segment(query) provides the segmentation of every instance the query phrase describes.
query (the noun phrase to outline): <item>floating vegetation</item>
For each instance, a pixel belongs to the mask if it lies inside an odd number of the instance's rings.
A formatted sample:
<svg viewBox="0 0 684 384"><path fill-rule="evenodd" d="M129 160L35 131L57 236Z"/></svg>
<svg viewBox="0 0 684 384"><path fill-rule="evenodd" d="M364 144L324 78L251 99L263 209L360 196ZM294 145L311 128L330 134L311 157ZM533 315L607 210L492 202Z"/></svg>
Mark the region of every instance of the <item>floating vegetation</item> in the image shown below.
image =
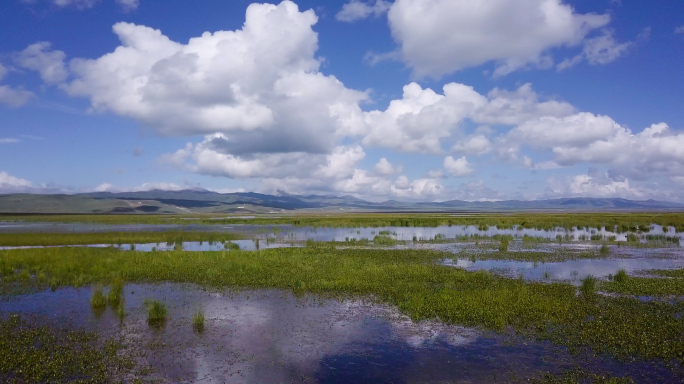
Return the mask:
<svg viewBox="0 0 684 384"><path fill-rule="evenodd" d="M100 340L92 333L54 328L46 325L37 325L41 320L26 319L17 314L10 314L8 318L0 317L0 381L22 383L93 382L115 382L133 370L134 364L130 359L119 356L121 345L113 341Z"/></svg>

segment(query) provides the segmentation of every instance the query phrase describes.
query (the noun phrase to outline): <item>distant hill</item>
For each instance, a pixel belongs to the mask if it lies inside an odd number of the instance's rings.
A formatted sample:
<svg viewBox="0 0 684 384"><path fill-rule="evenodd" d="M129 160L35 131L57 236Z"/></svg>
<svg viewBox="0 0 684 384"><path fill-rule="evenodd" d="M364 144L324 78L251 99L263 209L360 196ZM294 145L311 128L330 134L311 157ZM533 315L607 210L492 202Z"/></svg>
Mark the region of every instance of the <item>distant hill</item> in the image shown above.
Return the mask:
<svg viewBox="0 0 684 384"><path fill-rule="evenodd" d="M174 191L155 190L142 192L124 192L120 193L102 192L67 195L14 194L0 195L0 213L43 213L47 214L64 213L162 213L170 214L195 213L262 213L285 210L349 210L391 212L400 211L417 211L434 212L463 211L482 212L505 211L672 211L684 210L684 204L657 201L653 200L638 201L615 198L567 198L527 201L513 200L489 202L473 202L457 200L438 202L404 202L392 200L380 203L369 202L352 196L294 195L285 194L273 195L254 193L228 193L224 194L198 189Z"/></svg>

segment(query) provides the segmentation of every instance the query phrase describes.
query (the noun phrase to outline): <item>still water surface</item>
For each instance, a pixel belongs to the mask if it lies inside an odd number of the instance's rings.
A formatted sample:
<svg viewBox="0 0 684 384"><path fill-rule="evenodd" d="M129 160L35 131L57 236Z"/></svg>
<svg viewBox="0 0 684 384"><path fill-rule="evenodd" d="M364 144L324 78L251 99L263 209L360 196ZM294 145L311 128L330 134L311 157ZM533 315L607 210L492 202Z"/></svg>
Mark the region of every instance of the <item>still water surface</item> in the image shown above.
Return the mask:
<svg viewBox="0 0 684 384"><path fill-rule="evenodd" d="M390 383L461 382L478 383L507 382L513 378L525 378L539 371L559 372L580 365L586 369L621 375L629 374L640 382L676 382L683 379L659 362L620 363L609 358L573 356L560 347L474 329L431 322L416 323L389 306L362 300L330 300L308 295L297 297L288 291L268 290L235 292L225 291L204 291L192 285L169 284L155 285L129 284L124 291L127 316L120 322L111 309L97 316L89 306L90 288L67 288L0 299L0 317L12 312L37 315L57 324L65 324L94 331L104 336L119 338L130 346L127 353L157 370L151 377L167 382L242 383L286 382L327 383ZM169 320L161 330L151 329L146 323L145 299L163 300L169 307ZM193 333L191 325L192 316L200 307L206 314L206 331L202 334Z"/></svg>

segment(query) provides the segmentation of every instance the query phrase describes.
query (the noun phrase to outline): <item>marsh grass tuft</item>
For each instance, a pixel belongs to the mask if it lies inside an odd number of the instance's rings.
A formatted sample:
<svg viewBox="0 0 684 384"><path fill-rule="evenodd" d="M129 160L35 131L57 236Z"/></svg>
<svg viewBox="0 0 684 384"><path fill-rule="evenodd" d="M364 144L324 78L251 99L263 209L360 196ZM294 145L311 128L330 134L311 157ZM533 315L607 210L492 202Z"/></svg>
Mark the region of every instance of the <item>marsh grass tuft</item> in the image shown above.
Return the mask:
<svg viewBox="0 0 684 384"><path fill-rule="evenodd" d="M597 290L597 279L590 275L583 279L581 284L580 291L585 298L594 298L596 294Z"/></svg>
<svg viewBox="0 0 684 384"><path fill-rule="evenodd" d="M166 321L168 317L168 309L164 303L156 300L151 300L146 303L148 306L148 316L147 321L150 326L158 328L164 326Z"/></svg>
<svg viewBox="0 0 684 384"><path fill-rule="evenodd" d="M498 250L502 253L508 252L509 244L509 240L507 237L503 237L500 242Z"/></svg>
<svg viewBox="0 0 684 384"><path fill-rule="evenodd" d="M122 300L124 285L123 281L119 278L116 278L111 285L108 294L107 300L110 306L113 308L117 308Z"/></svg>
<svg viewBox="0 0 684 384"><path fill-rule="evenodd" d="M94 287L90 301L91 307L95 310L105 310L107 303L107 299L103 292L103 288L99 285Z"/></svg>
<svg viewBox="0 0 684 384"><path fill-rule="evenodd" d="M628 281L629 277L625 270L624 269L620 269L613 278L613 281L620 284L625 283Z"/></svg>
<svg viewBox="0 0 684 384"><path fill-rule="evenodd" d="M378 235L374 237L373 242L375 245L388 246L393 246L397 244L397 240L393 238L388 235ZM380 231L383 232L385 231Z"/></svg>
<svg viewBox="0 0 684 384"><path fill-rule="evenodd" d="M610 248L605 244L604 244L600 247L599 252L599 253L601 256L605 256L609 255L610 251Z"/></svg>
<svg viewBox="0 0 684 384"><path fill-rule="evenodd" d="M205 325L205 317L204 312L200 309L193 315L192 322L193 328L196 332L200 333L204 331Z"/></svg>

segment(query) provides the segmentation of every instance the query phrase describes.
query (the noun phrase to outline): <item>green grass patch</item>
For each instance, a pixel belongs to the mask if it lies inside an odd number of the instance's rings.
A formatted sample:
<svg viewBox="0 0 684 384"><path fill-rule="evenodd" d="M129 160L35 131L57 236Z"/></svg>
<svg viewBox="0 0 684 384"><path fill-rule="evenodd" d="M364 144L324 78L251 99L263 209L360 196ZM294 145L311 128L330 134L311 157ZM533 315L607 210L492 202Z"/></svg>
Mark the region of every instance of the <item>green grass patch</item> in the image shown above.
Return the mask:
<svg viewBox="0 0 684 384"><path fill-rule="evenodd" d="M541 374L540 377L529 380L519 381L531 384L632 384L636 382L633 379L627 376L616 376L604 375L588 372L581 368L576 368L559 374L555 374L548 372Z"/></svg>
<svg viewBox="0 0 684 384"><path fill-rule="evenodd" d="M676 269L672 270L648 270L642 271L645 273L652 275L675 278L684 278L684 269Z"/></svg>
<svg viewBox="0 0 684 384"><path fill-rule="evenodd" d="M517 251L495 252L473 252L468 250L464 250L457 254L459 258L474 260L506 260L532 262L560 262L569 260L588 259L598 259L607 257L597 252L580 252L561 249L552 252L534 251Z"/></svg>
<svg viewBox="0 0 684 384"><path fill-rule="evenodd" d="M238 234L223 232L208 232L194 231L190 232L172 231L165 231L163 232L115 232L91 233L0 233L0 246L38 246L104 244L113 244L117 245L137 243L156 243L165 242L170 244L191 241L222 242L239 239Z"/></svg>
<svg viewBox="0 0 684 384"><path fill-rule="evenodd" d="M615 280L601 283L601 290L608 292L630 295L645 296L684 296L684 279L678 278L650 278L631 276L628 280L621 282Z"/></svg>

